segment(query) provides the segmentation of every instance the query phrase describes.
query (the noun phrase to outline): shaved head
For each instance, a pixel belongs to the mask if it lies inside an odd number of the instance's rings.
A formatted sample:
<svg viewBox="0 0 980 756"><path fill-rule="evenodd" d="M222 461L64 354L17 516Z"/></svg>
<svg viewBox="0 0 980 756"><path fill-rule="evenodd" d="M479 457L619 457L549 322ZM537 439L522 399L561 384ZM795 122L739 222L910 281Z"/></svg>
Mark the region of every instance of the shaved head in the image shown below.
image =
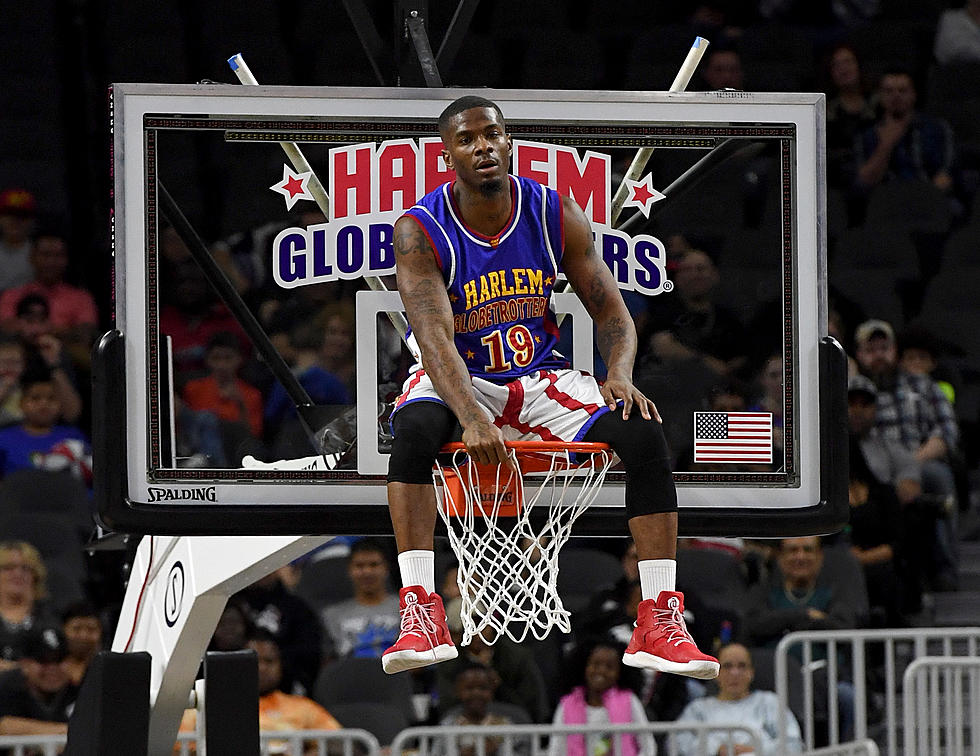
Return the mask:
<svg viewBox="0 0 980 756"><path fill-rule="evenodd" d="M460 113L475 108L489 108L495 110L498 116L501 126L504 126L504 117L501 110L498 105L489 99L478 96L471 95L467 95L457 99L448 105L439 116L438 123L439 133L445 137L446 131L454 117Z"/></svg>

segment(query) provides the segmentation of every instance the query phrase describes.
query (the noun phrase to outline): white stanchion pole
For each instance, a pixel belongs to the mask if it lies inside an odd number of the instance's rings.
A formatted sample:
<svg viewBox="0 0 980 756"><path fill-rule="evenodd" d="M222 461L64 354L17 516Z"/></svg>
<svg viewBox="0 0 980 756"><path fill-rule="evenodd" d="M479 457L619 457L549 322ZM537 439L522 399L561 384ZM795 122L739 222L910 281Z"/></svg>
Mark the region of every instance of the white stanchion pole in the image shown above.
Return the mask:
<svg viewBox="0 0 980 756"><path fill-rule="evenodd" d="M296 171L301 173L310 172L308 183L310 191L325 217L329 217L329 198L323 186L297 144L293 142L279 142L282 148ZM237 54L228 59L229 65L242 84L255 86L259 84L241 54ZM401 312L388 312L388 317L403 340L408 332L408 325L407 320ZM387 291L382 279L365 275L364 280L372 290Z"/></svg>
<svg viewBox="0 0 980 756"><path fill-rule="evenodd" d="M645 147L638 150L615 194L611 204L610 217L610 224L615 225L625 202L628 188L626 179L634 181L638 180L654 149ZM700 36L695 38L694 42L668 91L677 93L685 91L693 74L710 43Z"/></svg>

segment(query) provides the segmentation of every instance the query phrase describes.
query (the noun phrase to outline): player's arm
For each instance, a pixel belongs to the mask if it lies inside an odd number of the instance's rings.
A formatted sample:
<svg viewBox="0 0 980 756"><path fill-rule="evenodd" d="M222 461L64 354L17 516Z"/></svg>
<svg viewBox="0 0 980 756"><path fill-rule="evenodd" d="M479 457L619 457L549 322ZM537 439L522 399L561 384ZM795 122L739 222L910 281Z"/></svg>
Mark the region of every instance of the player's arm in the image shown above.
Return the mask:
<svg viewBox="0 0 980 756"><path fill-rule="evenodd" d="M609 269L595 250L591 225L578 205L568 197L563 197L565 245L562 261L562 269L595 324L598 348L607 367L607 379L602 388L603 395L610 409L615 408L617 400L623 400L623 417L627 419L633 406L637 407L644 418L661 420L656 408L632 383L632 373L637 345L635 326Z"/></svg>
<svg viewBox="0 0 980 756"><path fill-rule="evenodd" d="M474 399L469 373L455 346L451 307L443 279L430 243L416 220L404 215L394 225L394 243L398 289L421 352L423 365L439 395L455 414L463 429L463 440L472 458L481 463L505 462L506 454L501 432L490 420Z"/></svg>

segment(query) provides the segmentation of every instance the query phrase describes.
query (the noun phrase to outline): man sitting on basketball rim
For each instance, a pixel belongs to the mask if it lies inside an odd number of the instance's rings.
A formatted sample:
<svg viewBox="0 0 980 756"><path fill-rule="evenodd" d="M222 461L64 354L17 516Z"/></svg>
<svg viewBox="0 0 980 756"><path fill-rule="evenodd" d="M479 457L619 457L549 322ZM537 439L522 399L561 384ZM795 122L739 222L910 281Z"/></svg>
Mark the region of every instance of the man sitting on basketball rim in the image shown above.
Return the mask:
<svg viewBox="0 0 980 756"><path fill-rule="evenodd" d="M386 673L393 673L456 658L441 599L435 592L433 539L437 512L431 471L439 450L462 426L462 440L470 457L479 464L507 463L505 440L533 439L608 443L624 463L629 530L636 542L643 599L624 664L701 678L716 677L719 662L698 650L683 621L683 595L675 591L677 503L667 447L656 406L631 383L637 333L612 275L594 248L590 223L574 201L531 180L508 174L512 145L499 106L486 99L467 95L447 106L438 121L446 164L457 178L425 196L394 224L398 288L422 358L407 380L392 417L394 440L389 463L387 491L402 581L400 638L381 656ZM599 350L609 370L602 386L592 376L573 369L557 351L558 327L548 301L560 271L567 277L595 324Z"/></svg>

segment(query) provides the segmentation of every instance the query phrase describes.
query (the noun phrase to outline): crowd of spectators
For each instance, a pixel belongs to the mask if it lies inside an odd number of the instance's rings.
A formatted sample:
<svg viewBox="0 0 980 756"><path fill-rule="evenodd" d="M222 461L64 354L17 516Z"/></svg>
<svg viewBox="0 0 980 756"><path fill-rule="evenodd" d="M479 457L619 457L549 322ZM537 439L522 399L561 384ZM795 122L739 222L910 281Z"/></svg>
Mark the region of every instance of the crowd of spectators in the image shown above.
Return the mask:
<svg viewBox="0 0 980 756"><path fill-rule="evenodd" d="M573 634L531 651L501 638L491 646L478 637L457 661L412 675L420 720L436 723L701 721L732 716L771 731L773 699L749 691L754 663L788 630L901 626L917 621L926 594L956 588L960 519L977 513L971 481L976 465L980 365L975 344L948 341L943 322L929 307L929 288L950 261L947 242L962 229L977 231L972 247L980 246L980 138L974 125L955 118L941 87L947 67L980 65L980 1L968 0L962 8L936 3L932 16L888 18L890 2L816 3L765 1L682 4L659 20L682 35L697 31L713 39L694 86L704 89L765 87L779 78L764 70L752 41L776 25L800 44L797 58L772 65L807 89L827 92L827 168L831 277L848 264L848 239L856 232L903 234L916 252L912 280L897 274L885 296L896 304L882 312L882 297L831 288L830 328L849 352L850 522L845 532L823 542L814 538L730 546L746 596L739 604L686 587L689 621L699 641L721 652L722 674L716 691L666 675L632 679L610 653L631 627L639 594L627 549L622 581L601 591L577 619ZM69 229L44 217L45 195L14 186L0 191L0 478L38 469L91 485L90 349L97 334L108 325L85 281L85 252L72 246ZM161 229L161 332L172 340L178 458L186 466L236 466L245 454L271 459L309 454L309 444L288 395L262 364L235 318L216 297L174 229ZM675 291L648 306L631 300L640 332L637 379L656 401L662 375L698 376L684 385L698 409L773 411L778 450L784 406L782 357L758 320L770 302L739 301L726 289L724 244L698 226L663 229ZM259 655L263 726L338 726L338 721L314 701L318 679L343 657L377 657L398 632L397 597L389 582L389 545L365 540L349 548L350 595L323 605L309 600L279 573L261 580L231 600L210 648L225 650L252 647ZM53 596L48 578L66 574L62 558L0 532L0 734L61 732L92 654L106 645L125 578L121 565L83 561ZM354 281L279 290L271 283L263 256L281 227L324 221L315 214L261 223L211 240L214 256L315 403L347 408L356 398ZM904 225L881 211L882 188L891 187L909 208L926 195L946 223L926 228ZM405 374L409 360L383 321L380 383L391 391ZM743 206L743 225L758 223L748 186L765 178L764 160L752 159L728 188ZM867 40L897 30L919 43L904 60L875 57ZM604 68L607 86L623 86L626 66ZM555 671L574 667L579 677L561 689ZM637 739L630 752L652 753L657 745ZM687 449L677 448L677 466L691 465ZM71 531L77 555L87 534ZM839 696L848 705L846 679Z"/></svg>

